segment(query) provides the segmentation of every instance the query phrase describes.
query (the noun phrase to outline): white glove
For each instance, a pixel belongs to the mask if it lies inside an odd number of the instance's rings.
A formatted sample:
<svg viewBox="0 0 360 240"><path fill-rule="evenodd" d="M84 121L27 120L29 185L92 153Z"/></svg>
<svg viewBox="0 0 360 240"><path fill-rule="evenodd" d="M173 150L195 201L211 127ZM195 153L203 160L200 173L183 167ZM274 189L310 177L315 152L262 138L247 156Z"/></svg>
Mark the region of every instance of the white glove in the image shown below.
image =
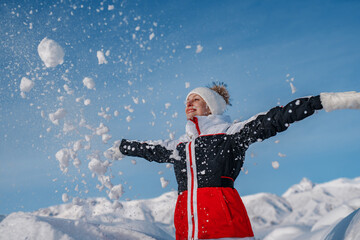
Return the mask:
<svg viewBox="0 0 360 240"><path fill-rule="evenodd" d="M328 112L339 109L360 109L360 93L358 92L352 91L350 92L346 92L326 93L321 93L320 95L320 99L323 107L326 112Z"/></svg>
<svg viewBox="0 0 360 240"><path fill-rule="evenodd" d="M108 149L104 152L104 156L109 159L114 160L120 160L125 156L120 152L119 147L121 140L117 140L119 141L115 141L112 147Z"/></svg>

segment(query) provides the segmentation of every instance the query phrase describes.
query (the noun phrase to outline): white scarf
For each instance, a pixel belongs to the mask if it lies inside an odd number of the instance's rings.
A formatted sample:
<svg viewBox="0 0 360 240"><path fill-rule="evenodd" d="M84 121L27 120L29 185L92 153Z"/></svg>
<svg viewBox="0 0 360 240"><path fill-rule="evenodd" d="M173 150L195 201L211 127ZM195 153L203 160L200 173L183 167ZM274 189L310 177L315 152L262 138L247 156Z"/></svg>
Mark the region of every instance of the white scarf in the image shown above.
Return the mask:
<svg viewBox="0 0 360 240"><path fill-rule="evenodd" d="M198 126L200 131L200 135L208 135L221 133L225 133L228 128L229 128L231 124L231 120L229 116L225 115L211 115L207 116L196 116L196 117L198 121ZM196 125L193 121L189 120L188 120L185 128L186 134L190 139L191 140L199 136L198 129L197 131Z"/></svg>

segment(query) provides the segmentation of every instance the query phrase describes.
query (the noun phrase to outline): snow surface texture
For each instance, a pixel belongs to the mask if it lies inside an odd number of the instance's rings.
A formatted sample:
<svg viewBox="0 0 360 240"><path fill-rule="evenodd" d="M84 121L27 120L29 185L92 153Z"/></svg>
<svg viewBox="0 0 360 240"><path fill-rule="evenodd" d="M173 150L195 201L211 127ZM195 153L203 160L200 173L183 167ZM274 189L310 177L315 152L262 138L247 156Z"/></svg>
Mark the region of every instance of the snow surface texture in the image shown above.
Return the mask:
<svg viewBox="0 0 360 240"><path fill-rule="evenodd" d="M136 200L124 202L116 201L112 202L105 198L99 198L85 199L73 198L72 202L39 210L32 213L16 212L9 215L0 223L0 239L51 239L143 239L174 239L175 230L173 225L174 209L177 196L177 192L170 192L153 199L143 200ZM289 188L282 196L266 193L261 193L243 197L254 231L256 239L271 240L298 240L302 239L313 240L323 239L330 240L347 240L360 239L360 177L353 179L339 179L321 184L315 184L304 178L300 183ZM121 186L114 186L118 191L122 192Z"/></svg>

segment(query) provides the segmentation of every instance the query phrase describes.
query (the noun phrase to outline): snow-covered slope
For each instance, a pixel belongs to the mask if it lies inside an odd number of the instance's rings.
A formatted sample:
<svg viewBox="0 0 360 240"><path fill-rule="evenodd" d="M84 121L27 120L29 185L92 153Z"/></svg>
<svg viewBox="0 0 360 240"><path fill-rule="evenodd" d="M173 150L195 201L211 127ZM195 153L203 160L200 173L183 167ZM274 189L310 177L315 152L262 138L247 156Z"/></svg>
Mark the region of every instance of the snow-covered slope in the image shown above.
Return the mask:
<svg viewBox="0 0 360 240"><path fill-rule="evenodd" d="M75 198L72 203L64 204L38 210L32 213L17 212L9 215L0 223L0 239L120 239L174 239L173 214L177 196L177 192L170 192L153 199L128 201L124 202L112 202L105 198L79 199ZM321 184L315 184L305 178L299 183L289 188L282 196L266 193L261 193L243 197L243 201L247 208L254 230L257 239L271 240L312 239L324 239L328 240L343 239L347 240L354 239L360 239L360 177L353 179L339 179Z"/></svg>
<svg viewBox="0 0 360 240"><path fill-rule="evenodd" d="M347 216L360 208L360 177L353 179L348 179L342 178L321 184L315 184L305 178L299 183L289 188L281 197L275 196L272 197L272 204L269 204L269 200L257 197L256 202L252 199L257 195L249 196L245 196L243 200L248 209L249 214L256 236L262 239L270 240L273 239L279 240L284 239L323 239L330 230L338 223ZM291 211L285 211L279 206L288 206ZM355 224L360 232L360 220ZM275 212L278 214L269 214L269 212ZM261 212L266 212L265 217ZM258 221L265 218L266 221Z"/></svg>

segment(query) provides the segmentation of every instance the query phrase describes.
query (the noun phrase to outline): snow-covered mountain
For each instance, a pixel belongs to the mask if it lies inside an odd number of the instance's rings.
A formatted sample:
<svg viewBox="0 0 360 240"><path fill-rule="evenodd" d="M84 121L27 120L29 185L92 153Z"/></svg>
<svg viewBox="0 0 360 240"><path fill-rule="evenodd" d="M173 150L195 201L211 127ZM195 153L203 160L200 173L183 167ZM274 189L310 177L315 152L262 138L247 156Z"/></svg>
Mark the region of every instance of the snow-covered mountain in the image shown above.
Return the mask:
<svg viewBox="0 0 360 240"><path fill-rule="evenodd" d="M0 222L0 239L134 239L174 239L173 214L177 196L177 192L170 192L153 199L128 201L124 202L112 202L105 198L79 199L75 197L71 203L41 209L32 213L14 212ZM268 193L261 193L242 197L247 208L254 230L256 239L272 240L293 239L327 239L360 239L360 177L353 179L339 179L321 184L315 184L305 178L298 184L291 187L281 196Z"/></svg>

